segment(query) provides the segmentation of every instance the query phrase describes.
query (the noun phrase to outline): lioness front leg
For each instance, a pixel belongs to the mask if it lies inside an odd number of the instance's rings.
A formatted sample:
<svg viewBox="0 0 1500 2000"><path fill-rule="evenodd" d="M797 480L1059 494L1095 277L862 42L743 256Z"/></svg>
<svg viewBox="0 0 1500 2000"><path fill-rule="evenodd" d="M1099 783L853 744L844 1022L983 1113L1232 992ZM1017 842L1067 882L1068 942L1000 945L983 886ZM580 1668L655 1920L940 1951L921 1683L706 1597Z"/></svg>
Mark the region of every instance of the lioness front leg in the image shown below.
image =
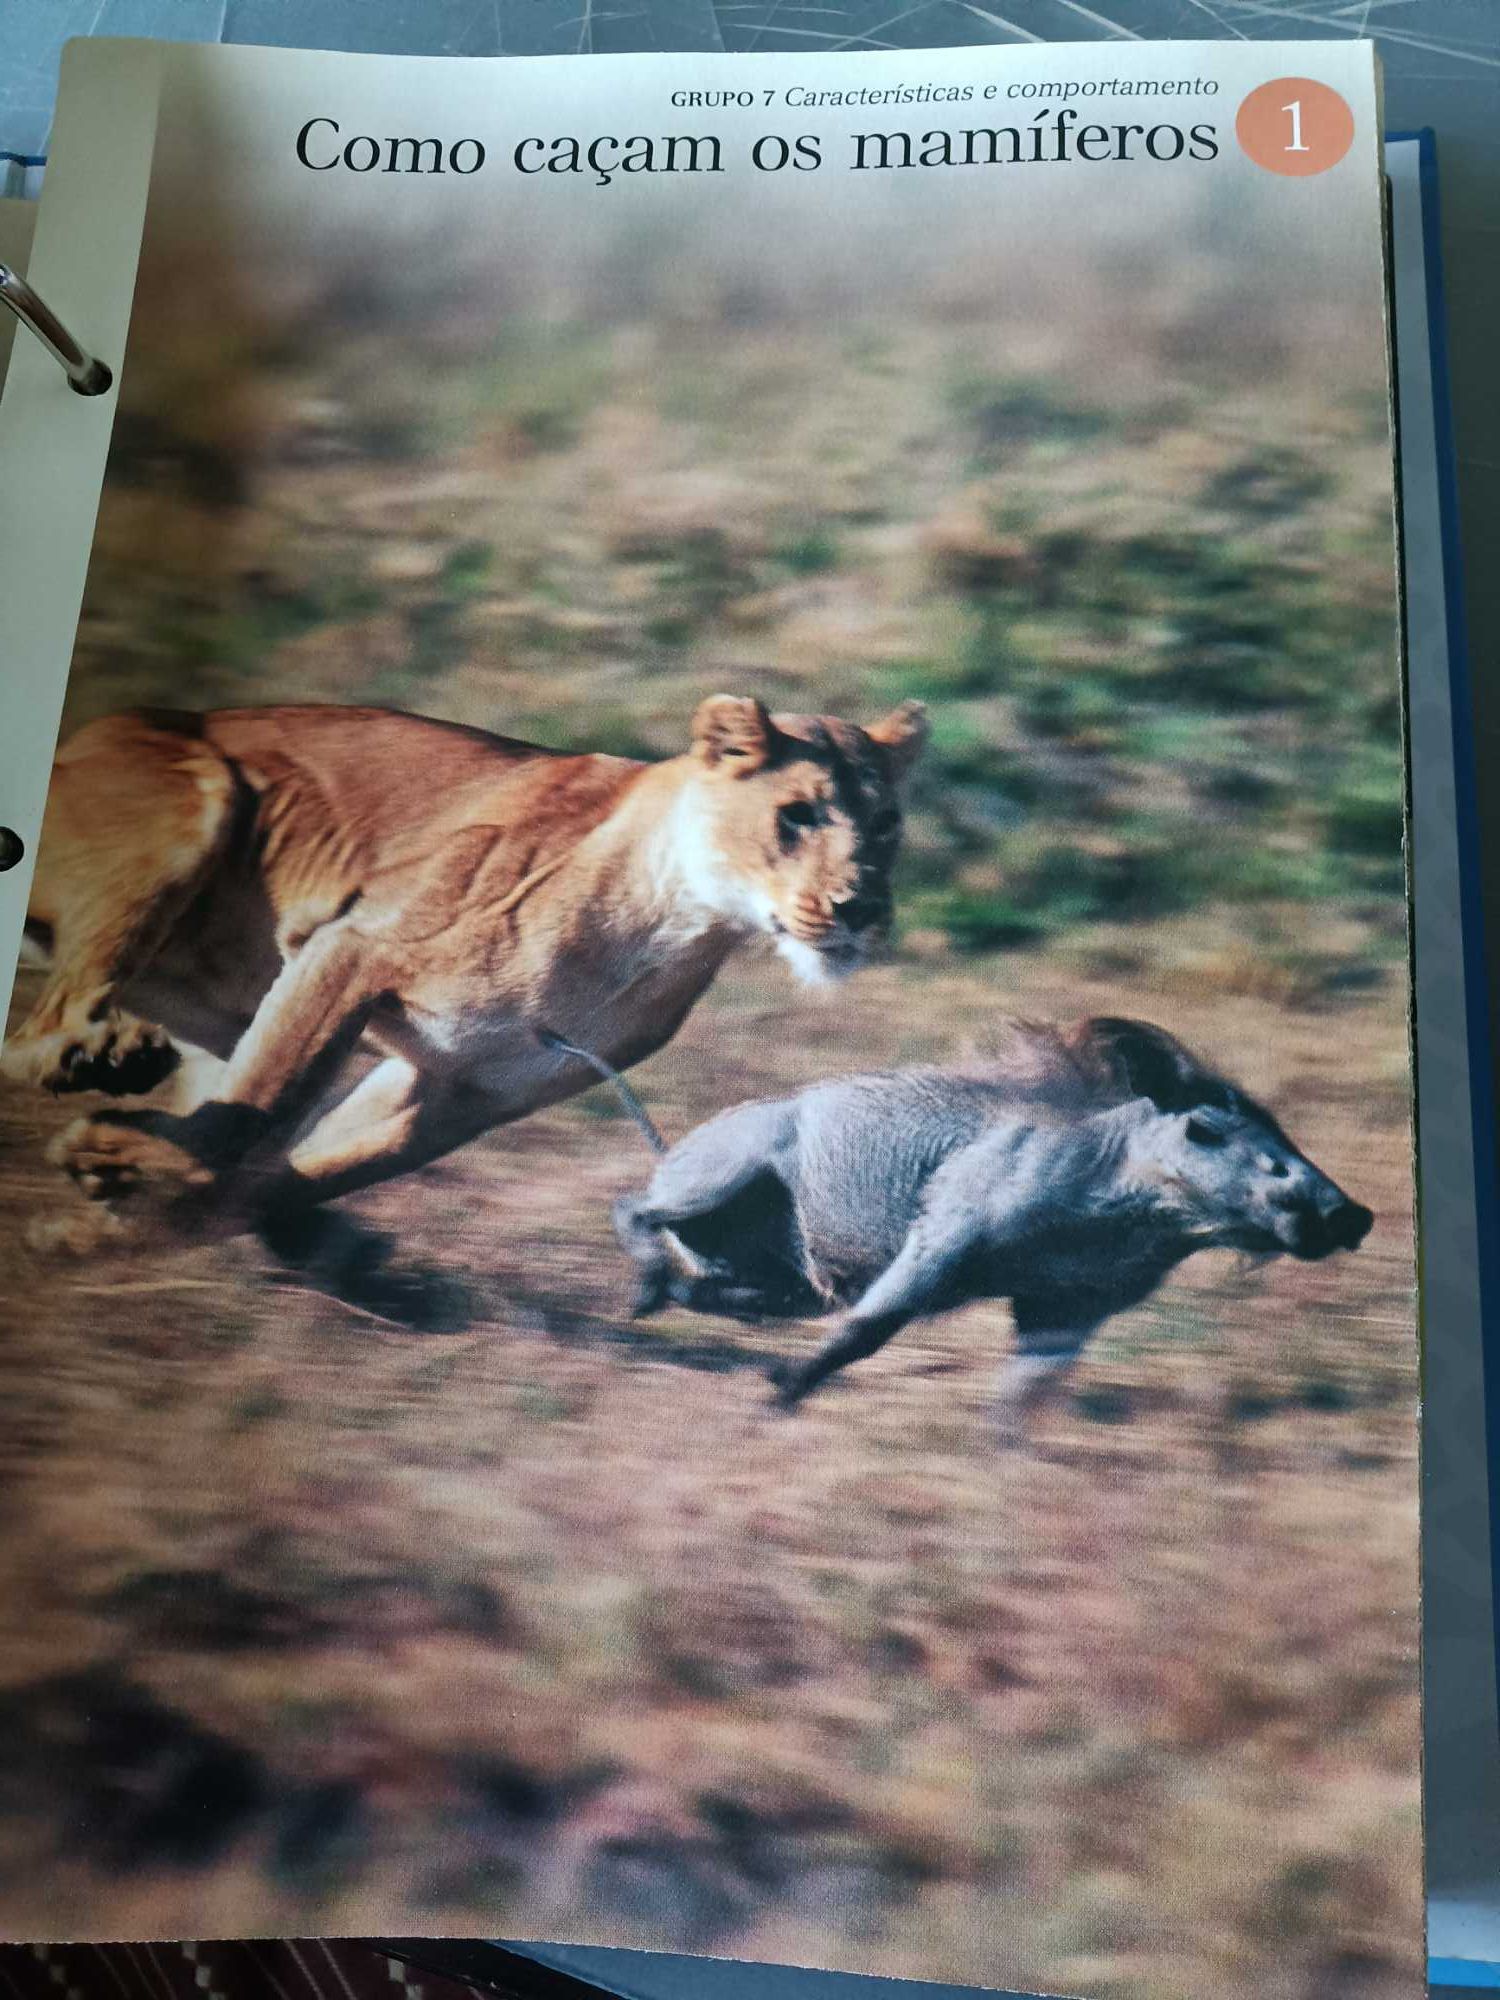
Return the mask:
<svg viewBox="0 0 1500 2000"><path fill-rule="evenodd" d="M340 1196L406 1173L472 1139L502 1118L502 1108L493 1100L455 1080L426 1072L399 1056L388 1056L298 1141L281 1172L259 1186L254 1228L267 1248L320 1289L392 1323L433 1329L440 1323L450 1328L464 1319L463 1288L424 1272L389 1264L390 1239L325 1204Z"/></svg>
<svg viewBox="0 0 1500 2000"><path fill-rule="evenodd" d="M388 1056L352 1092L324 1114L291 1151L282 1170L263 1185L267 1209L307 1209L417 1169L467 1143L512 1115L496 1100L458 1078L427 1072L398 1056Z"/></svg>
<svg viewBox="0 0 1500 2000"><path fill-rule="evenodd" d="M310 1102L349 1053L385 983L384 967L363 938L341 924L319 931L284 965L224 1069L215 1094L184 1117L152 1109L108 1111L78 1123L63 1138L63 1160L86 1193L97 1199L129 1193L145 1183L194 1194L202 1221L211 1205L217 1226L234 1221L240 1210L253 1207L256 1185L285 1167L284 1141Z"/></svg>

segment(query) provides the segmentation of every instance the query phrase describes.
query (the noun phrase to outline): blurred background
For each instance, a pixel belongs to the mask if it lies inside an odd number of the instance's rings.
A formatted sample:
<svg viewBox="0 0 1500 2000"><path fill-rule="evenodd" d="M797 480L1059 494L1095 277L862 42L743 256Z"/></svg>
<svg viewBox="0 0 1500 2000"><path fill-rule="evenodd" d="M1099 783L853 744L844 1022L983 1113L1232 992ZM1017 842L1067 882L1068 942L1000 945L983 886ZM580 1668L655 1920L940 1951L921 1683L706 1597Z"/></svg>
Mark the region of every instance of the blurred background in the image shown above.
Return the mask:
<svg viewBox="0 0 1500 2000"><path fill-rule="evenodd" d="M907 953L1061 952L1070 963L1325 1004L1378 988L1403 962L1400 740L1391 571L1392 499L1378 295L1352 189L1288 245L1280 209L1247 172L1208 198L1162 176L1142 217L1139 181L1102 168L1087 218L1055 184L1030 183L997 235L990 189L936 174L923 189L840 176L838 240L807 224L806 190L742 185L732 228L701 238L702 207L660 182L626 211L587 185L551 202L566 254L527 215L472 217L469 189L374 225L360 188L297 219L305 254L283 255L284 211L217 204L196 175L192 215L173 213L171 168L162 171L70 704L70 721L139 700L204 705L314 697L412 707L562 746L671 755L701 692L752 685L774 705L874 714L903 694L931 703L935 739L913 792L901 913Z"/></svg>

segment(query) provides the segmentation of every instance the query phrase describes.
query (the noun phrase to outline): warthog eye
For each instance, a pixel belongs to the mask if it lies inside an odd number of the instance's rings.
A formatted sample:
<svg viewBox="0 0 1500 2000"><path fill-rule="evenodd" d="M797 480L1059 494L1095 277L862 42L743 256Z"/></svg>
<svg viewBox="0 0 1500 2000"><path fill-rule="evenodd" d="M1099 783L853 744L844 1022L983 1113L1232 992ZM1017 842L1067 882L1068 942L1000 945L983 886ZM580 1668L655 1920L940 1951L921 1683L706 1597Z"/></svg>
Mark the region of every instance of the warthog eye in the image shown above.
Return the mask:
<svg viewBox="0 0 1500 2000"><path fill-rule="evenodd" d="M821 810L815 801L804 800L794 802L779 809L777 817L778 833L783 846L789 849L796 845L803 832L818 825L822 817Z"/></svg>
<svg viewBox="0 0 1500 2000"><path fill-rule="evenodd" d="M1217 1147L1225 1144L1227 1136L1223 1129L1201 1117L1194 1116L1189 1118L1186 1127L1186 1136L1190 1143L1206 1147Z"/></svg>

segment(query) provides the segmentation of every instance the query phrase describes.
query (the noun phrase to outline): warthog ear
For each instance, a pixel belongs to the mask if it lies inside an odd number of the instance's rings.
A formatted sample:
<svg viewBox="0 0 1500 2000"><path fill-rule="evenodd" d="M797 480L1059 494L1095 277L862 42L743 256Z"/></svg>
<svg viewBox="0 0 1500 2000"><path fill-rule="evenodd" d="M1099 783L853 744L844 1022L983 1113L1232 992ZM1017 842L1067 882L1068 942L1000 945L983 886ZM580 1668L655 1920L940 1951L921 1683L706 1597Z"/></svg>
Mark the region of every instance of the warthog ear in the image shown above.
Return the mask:
<svg viewBox="0 0 1500 2000"><path fill-rule="evenodd" d="M866 734L890 753L897 777L904 777L915 762L927 740L928 728L925 705L919 701L907 699L883 718L868 727Z"/></svg>
<svg viewBox="0 0 1500 2000"><path fill-rule="evenodd" d="M1181 1111L1211 1099L1218 1080L1178 1041L1166 1031L1150 1023L1120 1017L1096 1017L1084 1022L1071 1038L1077 1050L1096 1061L1118 1088L1132 1097L1145 1097L1165 1112Z"/></svg>
<svg viewBox="0 0 1500 2000"><path fill-rule="evenodd" d="M746 776L761 768L769 759L776 731L766 708L757 698L720 695L705 698L695 713L692 729L694 752L709 766L723 765L732 775Z"/></svg>

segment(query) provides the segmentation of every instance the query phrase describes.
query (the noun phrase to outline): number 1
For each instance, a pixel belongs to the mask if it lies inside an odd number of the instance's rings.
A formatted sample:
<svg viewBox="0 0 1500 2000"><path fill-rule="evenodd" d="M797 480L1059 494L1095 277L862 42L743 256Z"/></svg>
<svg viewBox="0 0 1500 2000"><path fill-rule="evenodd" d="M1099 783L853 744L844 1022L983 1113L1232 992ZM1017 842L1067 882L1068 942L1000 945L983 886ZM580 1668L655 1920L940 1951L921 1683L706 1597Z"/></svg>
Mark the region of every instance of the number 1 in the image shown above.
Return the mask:
<svg viewBox="0 0 1500 2000"><path fill-rule="evenodd" d="M1283 150L1290 152L1307 152L1312 149L1302 141L1301 100L1296 100L1281 108L1290 115L1292 128L1292 140Z"/></svg>

